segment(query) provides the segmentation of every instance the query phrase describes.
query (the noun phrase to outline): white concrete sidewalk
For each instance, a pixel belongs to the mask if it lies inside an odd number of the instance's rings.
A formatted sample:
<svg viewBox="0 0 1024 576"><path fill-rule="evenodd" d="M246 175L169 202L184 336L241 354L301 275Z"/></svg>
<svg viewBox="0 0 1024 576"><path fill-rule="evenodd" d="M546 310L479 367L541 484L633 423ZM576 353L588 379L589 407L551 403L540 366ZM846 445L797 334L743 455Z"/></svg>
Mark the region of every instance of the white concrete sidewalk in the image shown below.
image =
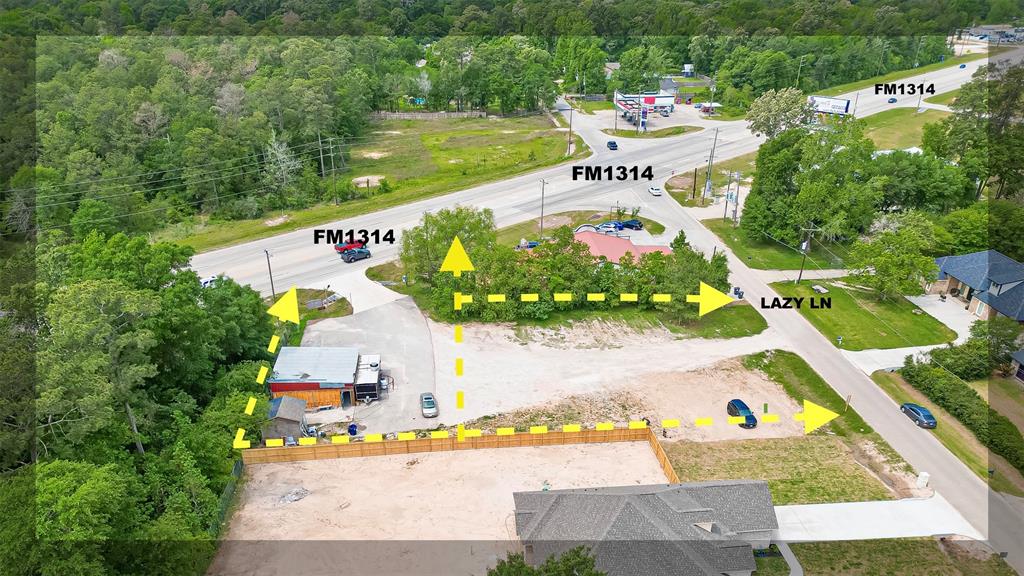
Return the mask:
<svg viewBox="0 0 1024 576"><path fill-rule="evenodd" d="M799 270L763 270L759 269L754 271L757 275L759 279L766 283L770 283L786 281L794 281L799 274ZM805 269L802 278L804 280L810 280L840 278L848 275L849 271L845 269L825 269L821 270L813 269Z"/></svg>
<svg viewBox="0 0 1024 576"><path fill-rule="evenodd" d="M773 540L788 542L840 541L951 535L955 534L979 540L985 539L960 513L939 494L935 493L932 497L886 501L782 506L775 506L779 527L773 534Z"/></svg>
<svg viewBox="0 0 1024 576"><path fill-rule="evenodd" d="M869 375L878 370L893 369L902 367L906 356L925 354L931 350L943 345L930 345L926 346L885 349L872 349L857 351L841 350L842 354L867 375ZM924 359L919 356L919 360Z"/></svg>

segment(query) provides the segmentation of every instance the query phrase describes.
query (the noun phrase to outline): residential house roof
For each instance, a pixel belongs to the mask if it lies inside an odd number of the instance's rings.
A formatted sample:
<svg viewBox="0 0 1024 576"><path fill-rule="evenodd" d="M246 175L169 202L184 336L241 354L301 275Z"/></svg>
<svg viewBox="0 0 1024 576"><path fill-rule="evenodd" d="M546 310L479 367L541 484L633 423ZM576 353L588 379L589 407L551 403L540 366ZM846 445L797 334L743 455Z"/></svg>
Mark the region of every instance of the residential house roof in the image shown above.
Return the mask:
<svg viewBox="0 0 1024 576"><path fill-rule="evenodd" d="M282 347L275 363L271 382L312 382L353 384L359 357L358 349L346 347Z"/></svg>
<svg viewBox="0 0 1024 576"><path fill-rule="evenodd" d="M939 270L937 278L941 280L952 277L975 290L974 296L1004 315L1024 322L1024 265L995 250L989 250L957 256L948 256L936 259ZM1023 283L1015 286L1003 287L1017 282ZM1002 287L996 291L993 286Z"/></svg>
<svg viewBox="0 0 1024 576"><path fill-rule="evenodd" d="M682 484L665 484L514 493L516 529L521 541L551 553L559 553L581 544L587 545L595 558L596 568L612 576L631 574L690 576L718 575L726 572L754 570L755 564L750 543L744 538L747 533L772 531L778 527L769 491L766 482L740 480Z"/></svg>
<svg viewBox="0 0 1024 576"><path fill-rule="evenodd" d="M301 422L304 416L306 404L305 400L288 396L281 396L272 400L269 405L268 418L273 419L283 419L297 422Z"/></svg>
<svg viewBox="0 0 1024 576"><path fill-rule="evenodd" d="M575 240L585 243L594 257L605 257L609 262L618 263L627 252L632 253L637 260L641 254L653 252L661 252L668 255L673 254L668 246L636 245L630 239L589 231L581 231L574 234Z"/></svg>

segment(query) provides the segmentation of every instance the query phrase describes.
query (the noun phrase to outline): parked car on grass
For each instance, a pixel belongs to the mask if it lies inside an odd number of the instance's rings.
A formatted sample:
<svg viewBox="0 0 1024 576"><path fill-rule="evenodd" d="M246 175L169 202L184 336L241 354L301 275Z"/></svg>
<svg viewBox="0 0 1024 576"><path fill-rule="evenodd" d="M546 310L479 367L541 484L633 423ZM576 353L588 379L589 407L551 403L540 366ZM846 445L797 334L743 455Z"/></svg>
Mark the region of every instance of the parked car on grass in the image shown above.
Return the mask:
<svg viewBox="0 0 1024 576"><path fill-rule="evenodd" d="M432 393L421 393L420 398L421 412L424 417L429 418L437 417L439 414L439 410L435 399Z"/></svg>
<svg viewBox="0 0 1024 576"><path fill-rule="evenodd" d="M345 263L350 263L371 257L371 254L369 250L364 248L355 248L341 253L341 258Z"/></svg>
<svg viewBox="0 0 1024 576"><path fill-rule="evenodd" d="M918 426L922 428L934 429L937 425L937 421L927 408L921 406L914 403L905 403L901 405L901 411L905 414Z"/></svg>
<svg viewBox="0 0 1024 576"><path fill-rule="evenodd" d="M623 228L634 230L643 230L644 228L643 222L637 219L633 219L621 222Z"/></svg>
<svg viewBox="0 0 1024 576"><path fill-rule="evenodd" d="M742 428L751 429L757 427L757 420L753 413L745 403L745 402L739 399L733 399L728 402L727 407L727 413L731 416L737 417L740 416L745 417L745 422L738 424Z"/></svg>

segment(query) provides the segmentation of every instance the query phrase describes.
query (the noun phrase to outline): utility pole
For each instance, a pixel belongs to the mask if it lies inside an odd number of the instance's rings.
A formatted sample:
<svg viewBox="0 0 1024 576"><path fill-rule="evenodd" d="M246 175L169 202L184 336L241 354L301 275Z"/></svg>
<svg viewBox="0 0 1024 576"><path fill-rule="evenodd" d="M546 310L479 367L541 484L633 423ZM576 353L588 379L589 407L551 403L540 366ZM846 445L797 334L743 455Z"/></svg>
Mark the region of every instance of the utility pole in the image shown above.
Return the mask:
<svg viewBox="0 0 1024 576"><path fill-rule="evenodd" d="M725 197L723 219L726 219L728 216L729 196L732 182L732 177L733 173L731 171L728 176L727 187Z"/></svg>
<svg viewBox="0 0 1024 576"><path fill-rule="evenodd" d="M272 298L276 301L276 292L274 286L271 266L270 259L270 255L268 250L264 249L265 255L266 253L266 258L272 293Z"/></svg>
<svg viewBox="0 0 1024 576"><path fill-rule="evenodd" d="M339 202L337 195L336 182L336 178L334 160L333 138L332 136L329 140L331 150L330 155L332 167L332 193L334 200L334 204L337 206Z"/></svg>
<svg viewBox="0 0 1024 576"><path fill-rule="evenodd" d="M914 63L913 67L916 68L919 66L919 62L918 58L920 46L924 36L919 37L919 38L915 48Z"/></svg>
<svg viewBox="0 0 1024 576"><path fill-rule="evenodd" d="M570 110L569 127L567 149L567 156L570 156L572 152L572 141L573 143L572 130L573 107L570 104Z"/></svg>
<svg viewBox="0 0 1024 576"><path fill-rule="evenodd" d="M702 195L702 206L704 201L711 192L711 188L712 168L715 150L717 145L717 138L719 130L720 129L716 128L712 147L708 162L705 186Z"/></svg>
<svg viewBox="0 0 1024 576"><path fill-rule="evenodd" d="M800 270L797 278L794 283L797 284L802 280L802 275L804 270L807 254L810 249L810 244L813 237L813 233L821 230L813 227L811 228L802 228L801 230L807 234L801 247L802 257Z"/></svg>
<svg viewBox="0 0 1024 576"><path fill-rule="evenodd" d="M740 197L740 189L739 182L740 172L734 172L737 184L736 197L734 200L733 215L734 227L738 222L738 208Z"/></svg>
<svg viewBox="0 0 1024 576"><path fill-rule="evenodd" d="M696 195L696 183L698 176L698 167L695 167L693 176L692 189L691 199L695 199Z"/></svg>
<svg viewBox="0 0 1024 576"><path fill-rule="evenodd" d="M924 93L923 89L919 91L919 97L917 105L917 109L919 113L922 111L922 107L923 93ZM922 77L922 83L926 83L927 82L926 77Z"/></svg>
<svg viewBox="0 0 1024 576"><path fill-rule="evenodd" d="M795 88L799 89L799 83L800 75L802 68L802 64L804 59L807 55L806 54L801 56L799 60L798 71L796 78Z"/></svg>
<svg viewBox="0 0 1024 576"><path fill-rule="evenodd" d="M541 205L540 228L540 240L543 240L544 218L544 210L545 188L547 181L543 177L540 181L542 185L541 198Z"/></svg>
<svg viewBox="0 0 1024 576"><path fill-rule="evenodd" d="M322 147L322 141L320 132L318 129L318 146L320 162L321 174L322 176L326 175L323 156Z"/></svg>
<svg viewBox="0 0 1024 576"><path fill-rule="evenodd" d="M851 113L852 116L855 116L857 107L857 103L859 102L859 90L855 95L855 101L854 103L853 110Z"/></svg>

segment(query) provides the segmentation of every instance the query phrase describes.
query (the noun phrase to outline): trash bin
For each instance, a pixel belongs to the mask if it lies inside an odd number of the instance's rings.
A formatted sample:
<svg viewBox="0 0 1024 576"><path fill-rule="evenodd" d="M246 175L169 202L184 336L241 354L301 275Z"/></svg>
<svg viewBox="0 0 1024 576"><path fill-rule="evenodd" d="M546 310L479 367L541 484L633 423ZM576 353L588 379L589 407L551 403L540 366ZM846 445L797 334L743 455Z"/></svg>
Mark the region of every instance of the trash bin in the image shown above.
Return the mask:
<svg viewBox="0 0 1024 576"><path fill-rule="evenodd" d="M351 436L356 436L358 432L358 426L354 423L353 423L348 426L348 434Z"/></svg>

